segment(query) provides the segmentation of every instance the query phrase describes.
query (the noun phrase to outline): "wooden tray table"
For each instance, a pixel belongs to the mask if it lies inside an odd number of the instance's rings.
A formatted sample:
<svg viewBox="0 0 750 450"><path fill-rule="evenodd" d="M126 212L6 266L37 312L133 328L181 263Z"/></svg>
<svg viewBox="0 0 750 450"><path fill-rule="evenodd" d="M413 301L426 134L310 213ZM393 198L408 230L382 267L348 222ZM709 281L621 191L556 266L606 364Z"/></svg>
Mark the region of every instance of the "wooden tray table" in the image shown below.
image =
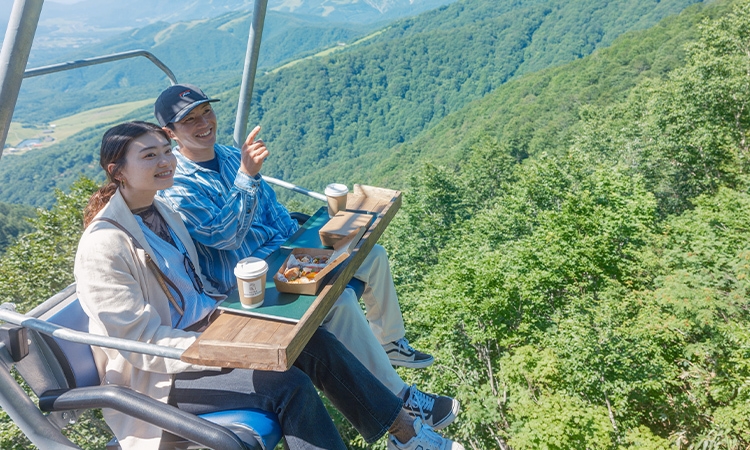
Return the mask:
<svg viewBox="0 0 750 450"><path fill-rule="evenodd" d="M319 293L307 311L297 323L292 323L228 312L219 315L193 344L182 355L182 360L189 363L217 367L283 371L288 370L325 317L348 283L395 215L401 204L401 192L387 189L355 184L347 200L347 210L369 212L377 215L348 259L338 267L333 275Z"/></svg>

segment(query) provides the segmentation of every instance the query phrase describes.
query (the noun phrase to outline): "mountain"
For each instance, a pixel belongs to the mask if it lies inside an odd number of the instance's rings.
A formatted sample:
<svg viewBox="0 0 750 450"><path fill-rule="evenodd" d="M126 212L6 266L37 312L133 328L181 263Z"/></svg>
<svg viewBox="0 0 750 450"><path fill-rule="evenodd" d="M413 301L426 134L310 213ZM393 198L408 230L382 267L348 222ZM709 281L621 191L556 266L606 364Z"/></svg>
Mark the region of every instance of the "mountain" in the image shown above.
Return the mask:
<svg viewBox="0 0 750 450"><path fill-rule="evenodd" d="M621 0L605 2L546 0L508 3L485 0L463 0L388 26L366 41L321 58L312 59L258 78L249 122L263 125L263 137L273 152L263 169L265 173L318 190L331 181L346 182L372 182L374 165L433 126L449 114L490 93L508 81L544 67L562 65L610 44L617 36L631 29L644 28L697 2L693 0ZM98 177L95 150L103 129L93 129L47 150L34 151L20 157L5 157L0 167L0 201L38 205L50 205L52 187L67 187L81 173ZM210 94L228 100L215 105L220 118L219 134L224 142L231 142L238 74L234 80L203 86ZM53 169L51 176L42 176L33 169L41 164ZM131 117L152 119L147 108ZM213 57L211 52L189 54L189 58ZM404 164L398 167L409 172L410 167Z"/></svg>
<svg viewBox="0 0 750 450"><path fill-rule="evenodd" d="M249 12L253 10L254 0L86 0L68 5L45 1L36 35L31 57L31 65L42 65L60 61L61 52L68 53L71 48L79 48L99 43L127 31L160 22L174 23L209 19L231 12ZM432 9L456 0L269 0L268 11L293 13L318 23L335 22L366 24L388 21ZM13 2L9 0L0 2L0 24L7 24Z"/></svg>
<svg viewBox="0 0 750 450"><path fill-rule="evenodd" d="M519 160L546 152L556 152L569 146L579 131L575 125L579 122L580 106L587 105L597 110L625 97L632 87L646 78L662 78L672 70L684 64L684 46L696 37L698 22L708 16L719 14L724 8L706 8L700 3L689 8L679 15L665 19L656 26L644 31L626 33L615 41L611 47L599 50L592 55L565 65L531 73L507 83L492 93L447 116L441 121L412 140L381 154L376 163L374 158L366 158L372 183L385 185L400 184L413 172L412 167L423 161L454 167L470 156L473 150L489 139ZM358 161L352 161L347 166L356 166Z"/></svg>
<svg viewBox="0 0 750 450"><path fill-rule="evenodd" d="M372 181L372 164L439 123L447 115L488 94L509 81L541 69L573 61L611 44L616 37L629 30L646 28L696 2L692 0L642 1L621 0L602 2L586 0L545 0L518 2L472 0L459 2L395 23L365 43L338 53L265 76L258 80L250 122L264 125L264 137L275 152L266 169L277 176L320 191L336 175L343 181ZM231 135L232 122L225 119L223 134ZM411 170L410 165L398 165L405 171ZM226 94L236 98L236 89Z"/></svg>
<svg viewBox="0 0 750 450"><path fill-rule="evenodd" d="M232 12L209 19L175 23L159 22L124 33L69 55L69 59L73 60L137 49L148 49L172 70L179 81L200 84L229 79L236 80L242 72L252 14L248 12ZM141 99L155 97L169 82L164 74L144 58L137 58L28 79L24 81L14 115L15 122L39 124L96 107L119 102L121 98ZM319 49L350 42L369 30L371 26L326 23L287 13L269 11L266 16L259 66L260 71Z"/></svg>

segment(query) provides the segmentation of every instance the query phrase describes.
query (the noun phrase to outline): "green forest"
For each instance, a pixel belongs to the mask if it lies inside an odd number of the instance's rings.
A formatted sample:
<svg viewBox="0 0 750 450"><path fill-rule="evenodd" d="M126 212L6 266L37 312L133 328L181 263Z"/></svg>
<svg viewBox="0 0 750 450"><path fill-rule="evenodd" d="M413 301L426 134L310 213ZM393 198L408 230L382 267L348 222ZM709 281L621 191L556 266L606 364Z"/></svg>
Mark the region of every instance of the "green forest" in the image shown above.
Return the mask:
<svg viewBox="0 0 750 450"><path fill-rule="evenodd" d="M430 128L405 137L389 136L375 159L347 152L347 161L330 165L333 176L375 167L372 179L385 186L404 186L404 204L382 240L389 253L411 342L435 354L436 365L421 371L403 370L403 378L430 391L455 395L462 403L461 415L444 433L473 449L692 449L750 449L750 195L748 131L750 127L750 0L724 0L694 6L647 29L627 32L567 64L553 56L541 71L532 65L523 73L492 71L499 84L483 94L470 77L456 79L478 95L440 116L414 118ZM96 183L80 178L69 191L57 191L55 204L32 221L34 229L10 245L0 261L0 301L15 301L23 312L72 281L72 258L81 228L81 209ZM86 448L102 448L108 437L94 416L72 428L71 437ZM29 444L0 412L0 448L21 449ZM331 411L351 449L368 448L339 415ZM426 16L464 11L489 2L462 1ZM310 129L325 129L326 114L311 115ZM271 99L261 83L259 108ZM332 96L331 101L356 104L351 98ZM374 49L388 49L388 41L373 42ZM293 172L294 176L314 180L313 173ZM298 74L322 70L312 63ZM328 153L347 149L326 145ZM355 55L343 54L346 61L358 61ZM92 130L87 138L94 141L99 130ZM224 114L220 122L232 126ZM300 150L299 159L311 158Z"/></svg>
<svg viewBox="0 0 750 450"><path fill-rule="evenodd" d="M263 125L262 137L274 153L263 168L266 174L321 191L330 181L376 183L382 182L368 169L440 122L443 117L496 90L509 80L540 69L569 62L611 44L616 37L629 30L647 28L667 16L681 11L698 0L618 0L600 4L582 0L535 0L527 2L498 2L494 0L460 1L421 15L393 23L371 39L327 56L260 76L256 82L249 122ZM54 200L54 188L66 190L82 174L92 178L100 176L97 160L98 142L106 127L95 127L50 148L5 158L0 166L0 201L50 207ZM240 72L227 80L197 61L207 52L198 51L186 58L194 68L176 73L180 81L187 82L203 70L200 80L215 79L215 83L201 86L211 95L225 100L215 105L219 119L219 135L231 144ZM237 54L239 26L230 34L223 25L221 36L201 42L198 37L221 24L235 23L223 16L205 24L197 25L161 42L152 49L170 65L186 43L210 49L225 47L228 51L216 54ZM81 93L80 101L118 85L138 84L121 77L100 77ZM154 39L155 31L150 29L132 33L139 47ZM129 118L153 120L152 109L145 108ZM391 187L403 187L402 180L389 179ZM154 97L164 86L150 84ZM49 169L43 175L36 169L42 165ZM40 109L53 109L40 103Z"/></svg>
<svg viewBox="0 0 750 450"><path fill-rule="evenodd" d="M179 82L191 82L201 85L224 80L240 80L252 14L248 12L232 12L210 19L175 23L159 22L125 33L93 46L85 46L46 64L51 64L138 49L145 49L153 53L171 69ZM64 116L113 103L113 99L157 98L160 91L170 85L166 75L142 57L103 65L90 67L24 80L14 115L14 121L35 124L50 122ZM368 32L374 26L331 23L322 23L313 19L269 10L265 22L259 66L259 72L340 42L348 43Z"/></svg>

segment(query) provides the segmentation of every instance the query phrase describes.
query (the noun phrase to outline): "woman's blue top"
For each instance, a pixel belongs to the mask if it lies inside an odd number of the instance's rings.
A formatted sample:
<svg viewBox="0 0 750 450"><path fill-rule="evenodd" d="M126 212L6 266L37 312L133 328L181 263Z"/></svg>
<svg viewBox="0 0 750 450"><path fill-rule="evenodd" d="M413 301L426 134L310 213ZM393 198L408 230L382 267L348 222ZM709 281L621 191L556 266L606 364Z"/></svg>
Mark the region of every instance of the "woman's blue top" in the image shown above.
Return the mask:
<svg viewBox="0 0 750 450"><path fill-rule="evenodd" d="M169 229L170 234L175 245L170 244L155 233L145 224L139 215L135 215L149 245L155 253L155 261L161 270L177 289L167 283L168 288L176 301L184 311L182 315L170 301L170 313L173 328L185 329L198 322L213 312L217 305L216 301L205 293L200 279L195 271L195 267L189 257L186 248L173 231Z"/></svg>

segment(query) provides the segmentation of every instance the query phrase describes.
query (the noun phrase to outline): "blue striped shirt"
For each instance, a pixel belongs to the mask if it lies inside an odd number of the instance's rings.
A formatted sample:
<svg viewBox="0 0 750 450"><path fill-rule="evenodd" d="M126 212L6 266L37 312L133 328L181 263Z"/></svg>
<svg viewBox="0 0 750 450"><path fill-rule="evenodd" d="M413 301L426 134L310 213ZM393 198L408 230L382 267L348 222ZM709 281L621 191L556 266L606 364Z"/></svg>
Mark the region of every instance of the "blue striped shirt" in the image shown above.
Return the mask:
<svg viewBox="0 0 750 450"><path fill-rule="evenodd" d="M278 202L274 191L259 175L251 177L239 171L240 163L240 152L236 148L216 144L214 148L219 164L220 172L204 168L185 157L175 148L177 163L173 187L159 193L181 216L196 245L203 274L218 291L225 294L237 286L233 270L238 260L250 256L265 258L275 250L298 229L298 225L290 216L285 207Z"/></svg>

